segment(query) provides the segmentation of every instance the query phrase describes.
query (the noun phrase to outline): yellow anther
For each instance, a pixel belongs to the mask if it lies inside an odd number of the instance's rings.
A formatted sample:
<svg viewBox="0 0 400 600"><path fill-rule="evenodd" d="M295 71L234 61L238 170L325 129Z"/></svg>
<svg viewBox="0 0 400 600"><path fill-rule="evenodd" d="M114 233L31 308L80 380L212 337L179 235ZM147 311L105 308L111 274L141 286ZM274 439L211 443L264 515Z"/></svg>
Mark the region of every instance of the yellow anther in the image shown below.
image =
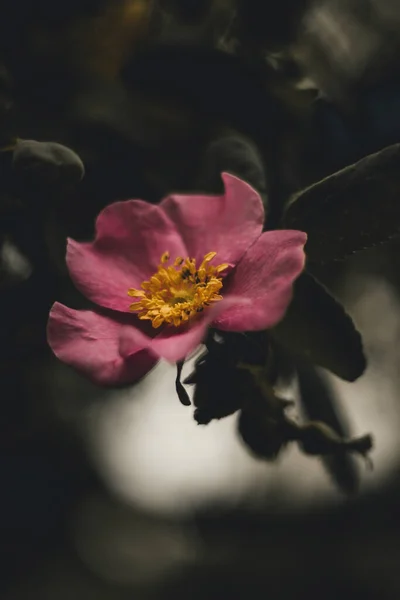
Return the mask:
<svg viewBox="0 0 400 600"><path fill-rule="evenodd" d="M157 328L164 324L169 324L177 327L196 317L212 304L223 298L219 293L223 285L222 278L218 275L227 268L227 263L216 266L209 265L217 253L212 251L205 255L199 267L196 267L196 259L177 257L172 266L164 266L169 260L171 255L167 252L163 252L158 270L148 281L144 281L139 290L133 289L128 290L128 295L139 300L130 305L130 310L138 314L139 320L151 320L153 328Z"/></svg>

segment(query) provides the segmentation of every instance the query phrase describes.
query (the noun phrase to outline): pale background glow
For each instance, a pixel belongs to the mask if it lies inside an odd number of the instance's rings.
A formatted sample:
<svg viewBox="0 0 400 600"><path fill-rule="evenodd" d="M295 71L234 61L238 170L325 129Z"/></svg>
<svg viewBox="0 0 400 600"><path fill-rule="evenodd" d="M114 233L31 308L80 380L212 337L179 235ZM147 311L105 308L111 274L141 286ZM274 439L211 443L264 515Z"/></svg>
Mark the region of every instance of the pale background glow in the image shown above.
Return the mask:
<svg viewBox="0 0 400 600"><path fill-rule="evenodd" d="M57 362L51 380L51 401L57 408L58 416L80 430L94 466L111 492L133 506L165 516L189 516L194 509L211 505L233 506L237 503L282 510L297 511L315 504L344 502L343 498L332 485L318 458L310 458L300 453L295 445L289 446L276 463L265 463L251 457L236 434L236 416L213 422L207 426L197 426L192 416L193 409L180 405L174 389L175 368L162 362L137 386L119 391L100 390ZM350 422L353 436L373 432L375 447L372 456L375 469L371 472L361 463L362 491L378 488L400 465L400 407L398 398L400 319L399 302L394 290L384 279L350 275L348 281L344 281L344 294L348 301L347 306L363 333L365 346L371 361L367 373L355 383L350 384L331 377L339 393L342 406Z"/></svg>
<svg viewBox="0 0 400 600"><path fill-rule="evenodd" d="M84 498L71 516L70 539L80 559L87 569L102 581L137 587L163 584L187 566L224 560L218 547L210 557L210 547L198 537L192 518L196 510L209 507L232 508L238 505L267 512L301 513L358 501L359 496L349 501L336 490L318 458L303 456L295 445L289 446L276 463L266 463L251 456L236 435L236 416L199 427L192 418L193 408L181 406L174 389L175 368L161 362L139 385L127 389L111 391L97 388L57 361L32 371L31 382L33 392L39 398L47 394L47 406L56 419L81 436L92 464L104 483L104 492ZM340 287L346 306L362 332L369 363L368 371L356 383L350 384L331 377L340 397L340 402L354 436L372 432L376 444L372 456L375 470L369 471L361 460L361 496L371 490L378 491L397 474L400 464L400 405L398 396L400 351L400 305L396 292L383 277L355 274L351 269ZM52 557L43 572L54 573L53 577L43 576L42 585L52 590L49 600L62 600L63 583L78 575L74 566ZM92 590L98 588L83 581L80 587L83 599L87 600L86 584ZM113 592L109 595L100 587L105 599L114 600ZM27 594L24 587L15 597L19 600ZM300 417L297 407L293 407L293 415Z"/></svg>

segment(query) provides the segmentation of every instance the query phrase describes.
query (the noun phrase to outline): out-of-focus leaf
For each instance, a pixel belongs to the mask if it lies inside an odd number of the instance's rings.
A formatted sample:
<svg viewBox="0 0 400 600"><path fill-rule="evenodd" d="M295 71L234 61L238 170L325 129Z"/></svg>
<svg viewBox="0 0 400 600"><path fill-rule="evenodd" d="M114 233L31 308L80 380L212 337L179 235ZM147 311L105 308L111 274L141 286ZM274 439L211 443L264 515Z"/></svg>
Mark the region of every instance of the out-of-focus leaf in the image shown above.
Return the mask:
<svg viewBox="0 0 400 600"><path fill-rule="evenodd" d="M79 182L84 175L84 166L80 158L74 151L67 147L55 142L43 142L32 140L18 140L13 155L13 166L19 177L27 184L43 186L44 185L53 185L74 184Z"/></svg>
<svg viewBox="0 0 400 600"><path fill-rule="evenodd" d="M349 315L345 311L341 304L313 277L305 271L295 283L293 300L284 318L271 332L274 339L291 353L326 368L343 379L353 381L362 375L366 366L361 337Z"/></svg>
<svg viewBox="0 0 400 600"><path fill-rule="evenodd" d="M195 22L205 17L208 12L212 9L213 0L162 0L161 3L162 8L179 16L182 20L190 22Z"/></svg>
<svg viewBox="0 0 400 600"><path fill-rule="evenodd" d="M267 187L266 176L262 157L254 143L245 137L235 132L231 132L216 139L211 142L206 150L198 179L197 187L205 191L215 193L219 193L223 191L223 187L221 177L221 172L228 172L237 176L246 181L259 192L263 199L264 207L267 208L267 204L266 187Z"/></svg>
<svg viewBox="0 0 400 600"><path fill-rule="evenodd" d="M178 44L159 44L136 56L127 65L123 73L123 79L128 91L140 89L144 92L154 92L163 97L182 100L209 120L217 119L246 133L258 140L272 144L278 128L283 122L283 115L281 107L277 100L272 97L267 88L265 78L265 72L249 66L237 57L215 49L199 46Z"/></svg>
<svg viewBox="0 0 400 600"><path fill-rule="evenodd" d="M394 144L375 154L371 155L315 184L298 194L289 205L284 218L284 227L302 230L308 232L307 254L309 262L324 262L340 259L355 252L383 242L400 232L400 144Z"/></svg>
<svg viewBox="0 0 400 600"><path fill-rule="evenodd" d="M329 383L313 366L298 362L297 369L302 404L307 417L314 421L321 421L327 424L343 438L349 438L348 427L338 409L336 398ZM359 475L356 461L349 453L339 453L322 457L324 464L331 477L342 491L348 494L356 493L359 483Z"/></svg>
<svg viewBox="0 0 400 600"><path fill-rule="evenodd" d="M272 0L264 0L261 2L257 0L238 0L237 5L239 33L240 37L245 43L253 45L256 44L271 48L280 48L285 46L293 40L296 34L302 14L310 0L282 0L279 2Z"/></svg>
<svg viewBox="0 0 400 600"><path fill-rule="evenodd" d="M12 241L6 237L6 238L0 241L0 290L19 284L29 278L32 273L32 266L27 258Z"/></svg>

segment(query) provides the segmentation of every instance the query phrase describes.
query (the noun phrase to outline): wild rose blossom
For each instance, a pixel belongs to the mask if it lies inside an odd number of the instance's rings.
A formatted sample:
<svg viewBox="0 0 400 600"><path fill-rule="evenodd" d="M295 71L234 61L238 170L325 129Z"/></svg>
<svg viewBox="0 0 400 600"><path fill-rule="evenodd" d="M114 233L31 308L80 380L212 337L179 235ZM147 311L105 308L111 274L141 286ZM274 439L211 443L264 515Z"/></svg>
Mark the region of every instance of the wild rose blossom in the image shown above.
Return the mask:
<svg viewBox="0 0 400 600"><path fill-rule="evenodd" d="M51 309L48 324L48 342L57 357L77 369L99 385L115 385L139 380L161 357L171 362L180 361L193 352L203 340L209 327L226 331L251 331L271 328L281 320L291 300L293 283L304 268L306 234L300 231L280 230L263 232L264 210L260 197L247 183L229 174L222 174L225 193L219 196L201 195L171 195L155 206L139 199L117 202L106 207L97 218L95 240L89 244L68 240L66 260L71 277L76 286L98 308L91 310L74 310L56 302Z"/></svg>

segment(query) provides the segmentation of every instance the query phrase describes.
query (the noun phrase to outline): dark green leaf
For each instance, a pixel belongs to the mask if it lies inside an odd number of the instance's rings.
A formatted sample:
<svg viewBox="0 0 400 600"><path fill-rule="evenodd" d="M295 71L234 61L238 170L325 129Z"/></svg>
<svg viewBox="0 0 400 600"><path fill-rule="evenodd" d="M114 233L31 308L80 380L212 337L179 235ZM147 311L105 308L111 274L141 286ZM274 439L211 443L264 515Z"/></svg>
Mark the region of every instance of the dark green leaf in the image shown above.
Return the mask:
<svg viewBox="0 0 400 600"><path fill-rule="evenodd" d="M198 424L204 425L215 419L221 419L234 413L245 405L251 390L252 380L250 374L236 365L243 361L254 363L264 363L268 350L267 338L264 332L260 334L256 332L248 334L228 333L224 332L219 335L219 341L211 336L207 341L207 352L197 360L194 372L183 382L187 384L195 384L193 402L196 408L194 417Z"/></svg>
<svg viewBox="0 0 400 600"><path fill-rule="evenodd" d="M275 460L287 441L285 435L285 424L283 420L266 418L252 412L243 410L239 415L238 426L238 432L244 443L252 453L256 457L271 461Z"/></svg>
<svg viewBox="0 0 400 600"><path fill-rule="evenodd" d="M246 399L238 419L238 433L250 451L257 457L269 460L275 460L283 447L292 439L293 428L285 413L286 410L293 402L277 397L269 381L267 372L263 366L248 365L242 371L247 374ZM297 425L294 430L297 436Z"/></svg>
<svg viewBox="0 0 400 600"><path fill-rule="evenodd" d="M244 403L246 391L242 381L241 374L234 369L228 370L222 370L218 369L218 365L211 364L206 362L199 370L194 395L194 404L196 408L194 417L198 424L207 424L214 419L220 419L235 413Z"/></svg>
<svg viewBox="0 0 400 600"><path fill-rule="evenodd" d="M339 302L313 277L305 271L295 283L293 300L283 320L271 332L273 338L291 353L326 368L343 379L350 381L357 379L365 371L366 363L362 346L362 340L351 319Z"/></svg>
<svg viewBox="0 0 400 600"><path fill-rule="evenodd" d="M299 426L293 421L294 438L298 441L301 450L306 454L314 456L331 456L335 454L341 454L349 452L358 454L367 460L368 464L372 467L372 463L369 454L373 447L373 439L371 434L366 434L357 438L345 440L340 436L329 426L325 423L320 421L311 421L303 426Z"/></svg>
<svg viewBox="0 0 400 600"><path fill-rule="evenodd" d="M284 220L284 227L301 230L308 233L308 242L306 248L308 260L312 262L323 262L340 259L355 252L386 241L400 231L400 144L395 144L367 157L313 185L296 196L288 208Z"/></svg>

